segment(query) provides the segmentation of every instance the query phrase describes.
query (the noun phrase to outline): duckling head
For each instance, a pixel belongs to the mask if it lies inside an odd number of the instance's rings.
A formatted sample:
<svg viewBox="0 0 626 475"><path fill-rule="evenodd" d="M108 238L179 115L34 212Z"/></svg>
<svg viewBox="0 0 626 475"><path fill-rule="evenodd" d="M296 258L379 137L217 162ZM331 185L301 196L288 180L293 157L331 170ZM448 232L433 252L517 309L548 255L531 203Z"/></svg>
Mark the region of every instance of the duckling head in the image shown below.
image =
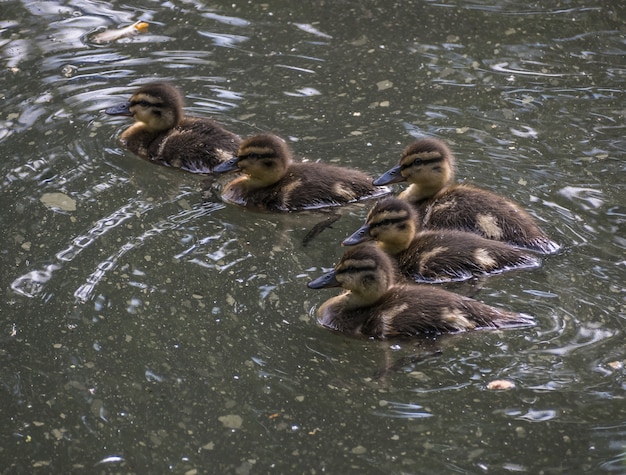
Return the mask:
<svg viewBox="0 0 626 475"><path fill-rule="evenodd" d="M250 188L259 188L269 186L279 181L286 173L289 166L292 162L291 152L285 141L276 135L268 134L252 136L243 141L238 150L237 156L219 165L214 169L214 173L225 173L233 171L240 171L247 176L246 185Z"/></svg>
<svg viewBox="0 0 626 475"><path fill-rule="evenodd" d="M308 288L317 289L335 287L341 287L348 291L353 296L354 306L360 306L372 304L381 298L384 293L395 283L395 268L389 256L372 244L365 244L347 250L333 270L308 283Z"/></svg>
<svg viewBox="0 0 626 475"><path fill-rule="evenodd" d="M184 103L182 95L177 88L170 84L159 82L147 84L141 87L133 94L128 102L105 110L105 114L114 115L132 116L136 122L141 123L142 128L150 132L160 132L174 128L180 122L183 117L183 107Z"/></svg>
<svg viewBox="0 0 626 475"><path fill-rule="evenodd" d="M397 198L387 198L377 202L369 212L364 225L341 243L345 246L356 245L368 240L375 240L383 250L392 254L396 254L406 249L416 235L417 229L418 213L410 204Z"/></svg>
<svg viewBox="0 0 626 475"><path fill-rule="evenodd" d="M438 139L425 138L417 140L403 150L399 164L387 171L373 182L374 186L379 186L407 181L418 188L423 197L430 197L454 179L455 158L448 146Z"/></svg>

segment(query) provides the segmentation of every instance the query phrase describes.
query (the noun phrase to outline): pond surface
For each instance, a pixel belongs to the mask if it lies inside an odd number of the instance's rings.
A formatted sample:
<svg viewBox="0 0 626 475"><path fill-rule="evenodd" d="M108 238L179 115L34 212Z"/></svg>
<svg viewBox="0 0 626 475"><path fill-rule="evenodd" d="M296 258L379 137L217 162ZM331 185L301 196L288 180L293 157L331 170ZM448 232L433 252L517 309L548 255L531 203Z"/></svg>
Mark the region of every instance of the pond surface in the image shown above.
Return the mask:
<svg viewBox="0 0 626 475"><path fill-rule="evenodd" d="M131 4L117 1L3 1L0 34L2 97L0 104L2 302L0 306L0 473L178 473L337 473L626 473L626 284L626 203L625 168L626 10L621 2L592 0L522 3L496 0L262 2L138 1ZM339 221L303 248L302 237L323 217L318 213L275 215L250 212L219 201L220 181L207 187L203 177L152 165L125 151L116 140L129 121L102 113L149 79L171 80L185 92L188 113L215 118L242 137L270 130L288 139L296 155L359 168L377 176L396 162L403 147L423 134L446 140L458 156L458 178L511 197L527 208L565 249L537 270L511 273L449 288L498 306L535 315L537 327L503 332L477 332L427 340L390 342L351 339L319 327L314 312L335 290L308 290L306 283L332 266L343 253L339 243L362 223L368 203L345 208ZM139 20L150 23L147 34L96 45L92 34ZM502 378L515 384L510 390L489 390L488 383Z"/></svg>

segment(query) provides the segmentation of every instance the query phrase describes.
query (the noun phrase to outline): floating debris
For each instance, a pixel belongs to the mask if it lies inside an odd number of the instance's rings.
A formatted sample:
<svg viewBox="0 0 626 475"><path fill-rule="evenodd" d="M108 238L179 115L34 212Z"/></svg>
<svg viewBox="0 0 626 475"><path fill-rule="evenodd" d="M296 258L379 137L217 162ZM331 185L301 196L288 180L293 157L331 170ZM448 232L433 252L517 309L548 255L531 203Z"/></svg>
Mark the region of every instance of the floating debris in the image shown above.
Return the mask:
<svg viewBox="0 0 626 475"><path fill-rule="evenodd" d="M233 429L240 429L242 425L243 421L242 417L238 415L231 414L223 416L217 418L226 428Z"/></svg>
<svg viewBox="0 0 626 475"><path fill-rule="evenodd" d="M138 21L133 24L124 28L114 29L109 29L95 35L91 39L93 43L99 44L113 42L123 38L131 37L143 33L147 32L149 24L146 22Z"/></svg>
<svg viewBox="0 0 626 475"><path fill-rule="evenodd" d="M113 456L106 457L97 462L95 465L124 462L124 458L120 456L115 455Z"/></svg>
<svg viewBox="0 0 626 475"><path fill-rule="evenodd" d="M511 389L515 387L515 385L512 381L506 380L494 380L490 382L489 382L487 386L487 389L492 390L506 390Z"/></svg>

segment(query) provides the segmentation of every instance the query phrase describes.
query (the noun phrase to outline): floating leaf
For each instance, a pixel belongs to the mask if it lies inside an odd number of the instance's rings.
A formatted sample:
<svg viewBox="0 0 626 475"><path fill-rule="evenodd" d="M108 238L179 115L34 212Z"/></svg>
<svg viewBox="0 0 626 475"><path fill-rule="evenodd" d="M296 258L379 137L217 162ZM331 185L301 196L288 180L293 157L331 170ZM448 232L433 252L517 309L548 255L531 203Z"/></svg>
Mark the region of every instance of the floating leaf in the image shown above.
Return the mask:
<svg viewBox="0 0 626 475"><path fill-rule="evenodd" d="M238 415L229 414L224 416L219 417L218 420L227 428L233 429L237 429L241 428L243 421L242 417Z"/></svg>
<svg viewBox="0 0 626 475"><path fill-rule="evenodd" d="M67 195L63 193L55 192L57 193L45 193L41 196L40 200L46 207L59 209L65 211L76 211L76 201Z"/></svg>

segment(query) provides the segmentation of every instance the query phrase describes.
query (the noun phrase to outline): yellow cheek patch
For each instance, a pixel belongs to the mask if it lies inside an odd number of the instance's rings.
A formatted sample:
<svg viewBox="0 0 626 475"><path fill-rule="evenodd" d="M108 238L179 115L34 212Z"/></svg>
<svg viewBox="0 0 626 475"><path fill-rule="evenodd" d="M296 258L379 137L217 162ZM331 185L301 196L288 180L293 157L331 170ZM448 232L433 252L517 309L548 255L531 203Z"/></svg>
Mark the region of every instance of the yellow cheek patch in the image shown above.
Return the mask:
<svg viewBox="0 0 626 475"><path fill-rule="evenodd" d="M503 236L503 232L499 225L495 216L488 214L478 214L476 217L476 222L479 228L483 233L488 238L496 240L500 240Z"/></svg>

